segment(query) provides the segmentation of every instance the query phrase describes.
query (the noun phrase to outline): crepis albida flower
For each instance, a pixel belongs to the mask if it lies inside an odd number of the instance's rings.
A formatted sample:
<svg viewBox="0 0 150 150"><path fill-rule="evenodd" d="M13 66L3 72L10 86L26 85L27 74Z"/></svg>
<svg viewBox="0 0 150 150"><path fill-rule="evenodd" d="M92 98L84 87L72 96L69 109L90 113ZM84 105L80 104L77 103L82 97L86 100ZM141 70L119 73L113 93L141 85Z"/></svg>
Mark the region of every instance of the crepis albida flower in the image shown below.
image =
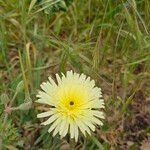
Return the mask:
<svg viewBox="0 0 150 150"><path fill-rule="evenodd" d="M104 119L104 114L102 110L100 109L104 108L104 101L102 97L101 89L95 86L95 82L85 75L83 74L74 73L73 71L67 71L65 76L63 73L61 77L57 74L56 73L57 85L51 77L49 77L47 82L42 83L41 86L42 90L40 91L39 92L37 96L38 98L37 102L49 105L49 111L44 112L37 115L38 119L39 118L49 117L46 121L41 124L44 125L50 125L50 128L48 130L49 133L53 131L53 135L54 137L57 133L58 134L62 137L61 138L65 137L67 133L70 134L70 138L75 138L76 143L78 140L79 135L80 131L85 137L87 133L88 134L91 135L91 131L95 131L96 125L103 126L102 119Z"/></svg>

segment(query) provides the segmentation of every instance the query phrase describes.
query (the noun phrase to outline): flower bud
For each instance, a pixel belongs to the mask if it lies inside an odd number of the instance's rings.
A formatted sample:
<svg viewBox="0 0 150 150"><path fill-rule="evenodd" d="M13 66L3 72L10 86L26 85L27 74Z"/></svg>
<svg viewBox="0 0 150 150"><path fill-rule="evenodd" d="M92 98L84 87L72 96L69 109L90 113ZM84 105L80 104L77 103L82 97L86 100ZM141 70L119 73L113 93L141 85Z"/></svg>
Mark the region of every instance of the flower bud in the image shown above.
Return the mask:
<svg viewBox="0 0 150 150"><path fill-rule="evenodd" d="M7 105L10 101L10 100L7 94L4 93L0 96L1 104Z"/></svg>

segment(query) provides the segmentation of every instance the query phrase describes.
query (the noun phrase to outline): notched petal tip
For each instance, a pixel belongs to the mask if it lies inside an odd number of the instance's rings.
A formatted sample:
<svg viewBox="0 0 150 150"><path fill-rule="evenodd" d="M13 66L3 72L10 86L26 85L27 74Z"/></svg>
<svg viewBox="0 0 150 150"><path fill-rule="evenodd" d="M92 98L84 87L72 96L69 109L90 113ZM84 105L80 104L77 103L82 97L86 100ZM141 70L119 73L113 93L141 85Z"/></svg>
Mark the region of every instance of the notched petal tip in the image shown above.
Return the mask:
<svg viewBox="0 0 150 150"><path fill-rule="evenodd" d="M42 82L40 85L41 89L43 85L44 87L46 84L46 82Z"/></svg>
<svg viewBox="0 0 150 150"><path fill-rule="evenodd" d="M36 103L41 103L41 101L39 99L34 102Z"/></svg>
<svg viewBox="0 0 150 150"><path fill-rule="evenodd" d="M37 98L41 97L40 91L41 92L39 89L37 92L36 98L37 96Z"/></svg>
<svg viewBox="0 0 150 150"><path fill-rule="evenodd" d="M44 122L39 123L44 126L45 126Z"/></svg>
<svg viewBox="0 0 150 150"><path fill-rule="evenodd" d="M71 76L75 73L71 70L66 72L66 76Z"/></svg>

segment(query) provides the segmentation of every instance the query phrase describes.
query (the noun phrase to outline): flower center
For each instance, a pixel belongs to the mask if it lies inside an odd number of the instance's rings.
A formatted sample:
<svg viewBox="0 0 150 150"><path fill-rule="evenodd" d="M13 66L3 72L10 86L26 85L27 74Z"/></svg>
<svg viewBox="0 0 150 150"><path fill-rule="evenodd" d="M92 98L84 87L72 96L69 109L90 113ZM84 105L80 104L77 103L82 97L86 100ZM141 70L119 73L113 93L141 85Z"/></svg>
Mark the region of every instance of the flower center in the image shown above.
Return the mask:
<svg viewBox="0 0 150 150"><path fill-rule="evenodd" d="M74 103L73 101L69 101L71 102L69 103L71 106L75 104Z"/></svg>

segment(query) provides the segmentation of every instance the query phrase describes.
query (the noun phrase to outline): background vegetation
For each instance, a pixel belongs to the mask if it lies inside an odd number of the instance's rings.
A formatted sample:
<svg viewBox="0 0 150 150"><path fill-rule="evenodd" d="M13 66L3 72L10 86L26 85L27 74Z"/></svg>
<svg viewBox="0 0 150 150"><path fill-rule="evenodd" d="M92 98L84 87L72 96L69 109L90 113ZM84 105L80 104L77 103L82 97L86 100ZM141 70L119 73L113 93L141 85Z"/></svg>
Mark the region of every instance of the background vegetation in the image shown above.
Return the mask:
<svg viewBox="0 0 150 150"><path fill-rule="evenodd" d="M0 92L1 96L0 107L0 148L12 150L20 149L33 150L42 149L47 150L66 149L70 149L70 144L72 149L85 149L90 150L101 149L105 150L114 149L127 149L136 150L141 149L143 150L150 146L150 85L150 76L149 72L150 66L150 8L150 0L52 0L0 0ZM47 133L47 127L41 127L40 120L36 118L37 113L42 111L47 108L35 103L37 91L41 82L46 80L50 75L55 78L54 74L58 72L65 72L71 69L80 73L84 73L92 77L102 89L106 105L106 119L102 128L97 127L96 133L86 139L81 136L79 142L73 145L69 138L59 139L59 136L52 138L51 134Z"/></svg>

